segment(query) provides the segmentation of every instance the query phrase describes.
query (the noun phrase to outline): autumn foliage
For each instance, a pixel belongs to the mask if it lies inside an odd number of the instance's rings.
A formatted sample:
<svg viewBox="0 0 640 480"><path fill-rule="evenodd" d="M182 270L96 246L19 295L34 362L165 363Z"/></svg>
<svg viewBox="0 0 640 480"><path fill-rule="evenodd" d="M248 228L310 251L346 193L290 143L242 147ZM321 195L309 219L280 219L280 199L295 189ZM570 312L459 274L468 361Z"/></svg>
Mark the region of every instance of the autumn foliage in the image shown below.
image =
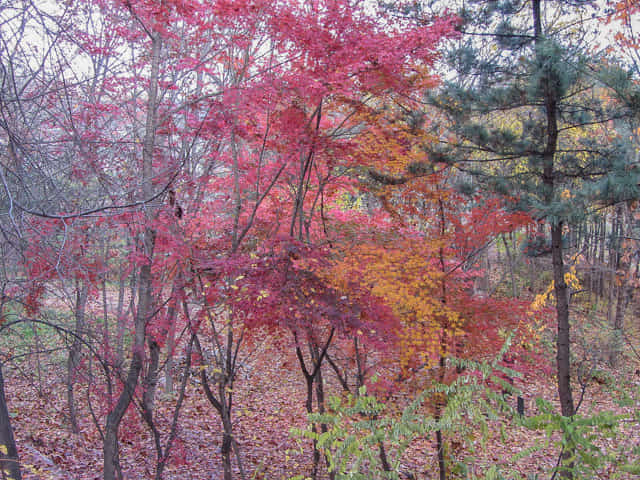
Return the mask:
<svg viewBox="0 0 640 480"><path fill-rule="evenodd" d="M301 416L312 413L304 454L311 459L295 470L319 479L329 464L318 438L327 432L327 398L336 392L357 397L365 385L400 412L417 395L439 422L450 398L445 393L465 371L459 363L492 361L512 342L506 362L515 371L531 374L548 312L545 305L554 283L535 301L478 287L492 275L482 262L500 251L518 248L518 235L545 224L534 207L524 211L518 193L463 188L471 174L457 163L434 155L432 145L458 141L441 123L444 117L424 99L439 87L443 45L461 40L464 19L447 11L431 15L415 2L370 2L355 0L280 1L276 0L87 0L51 3L50 9L29 4L0 8L0 38L9 30L18 38L0 46L0 138L2 145L3 268L1 277L0 330L33 337L34 349L22 352L6 341L7 358L36 358L39 376L45 341L60 343L49 352L60 373L65 425L76 435L91 430L100 445L104 479L128 478L126 456L143 442L153 455L145 475L159 479L189 463L185 440L191 433L181 417L187 408L216 424L215 468L223 478L264 478L251 447L271 440L258 419L248 428L259 433L245 439L248 397L260 411L273 407L262 382L281 371L300 381L294 385ZM14 480L21 475L16 450L0 448L0 466L10 463ZM610 17L627 23L638 7L618 1ZM0 447L14 443L8 412L0 430ZM436 446L443 471L446 443L438 426ZM388 473L384 440L373 442ZM633 37L617 36L624 48L638 48ZM19 42L33 50L25 58ZM287 438L288 424L277 432Z"/></svg>

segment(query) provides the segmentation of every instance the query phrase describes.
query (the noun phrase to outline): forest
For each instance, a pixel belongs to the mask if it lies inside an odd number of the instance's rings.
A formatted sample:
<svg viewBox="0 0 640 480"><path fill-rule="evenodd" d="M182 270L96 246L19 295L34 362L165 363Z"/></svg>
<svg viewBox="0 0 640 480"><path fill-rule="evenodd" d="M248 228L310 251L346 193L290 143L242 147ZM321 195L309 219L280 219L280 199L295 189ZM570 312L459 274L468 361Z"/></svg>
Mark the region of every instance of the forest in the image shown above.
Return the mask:
<svg viewBox="0 0 640 480"><path fill-rule="evenodd" d="M640 476L640 149L640 3L636 0L0 0L0 480L347 480L526 480L631 479Z"/></svg>

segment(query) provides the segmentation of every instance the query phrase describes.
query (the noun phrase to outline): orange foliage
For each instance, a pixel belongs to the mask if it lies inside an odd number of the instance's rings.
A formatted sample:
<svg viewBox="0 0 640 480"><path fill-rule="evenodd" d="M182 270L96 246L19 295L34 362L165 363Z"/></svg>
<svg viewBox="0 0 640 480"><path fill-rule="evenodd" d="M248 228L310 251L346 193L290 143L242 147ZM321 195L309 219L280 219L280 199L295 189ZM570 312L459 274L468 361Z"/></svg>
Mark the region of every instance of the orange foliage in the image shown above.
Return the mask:
<svg viewBox="0 0 640 480"><path fill-rule="evenodd" d="M462 334L464 320L459 313L448 305L442 294L446 281L445 274L437 268L437 253L424 247L422 243L401 240L392 245L360 245L336 265L336 276L345 282L349 279L358 278L370 287L372 294L383 299L391 308L400 321L400 331L398 335L401 369L405 371L418 367L430 367L435 365L440 357L448 354L453 340Z"/></svg>

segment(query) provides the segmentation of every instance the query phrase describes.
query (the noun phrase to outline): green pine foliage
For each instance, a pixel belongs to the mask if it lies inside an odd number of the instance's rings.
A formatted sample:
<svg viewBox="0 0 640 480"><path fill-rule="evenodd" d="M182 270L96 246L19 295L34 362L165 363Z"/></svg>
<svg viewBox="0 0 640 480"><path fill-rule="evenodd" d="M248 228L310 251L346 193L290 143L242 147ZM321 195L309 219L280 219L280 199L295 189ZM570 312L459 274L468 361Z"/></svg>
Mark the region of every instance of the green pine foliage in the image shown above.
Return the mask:
<svg viewBox="0 0 640 480"><path fill-rule="evenodd" d="M462 37L447 51L446 64L450 70L443 87L428 97L429 102L446 115L446 121L431 124L435 132L443 142L429 147L433 160L446 162L472 174L480 186L517 199L519 206L552 223L574 223L593 209L638 197L638 172L633 147L624 139L625 122L638 113L638 89L631 81L630 73L593 50L594 26L590 2L542 2L541 33L536 37L530 1L465 1L465 8L460 12ZM557 148L553 158L553 190L545 182L545 152L550 135L545 103L551 97L555 102L558 130ZM560 194L566 190L572 195L562 198Z"/></svg>

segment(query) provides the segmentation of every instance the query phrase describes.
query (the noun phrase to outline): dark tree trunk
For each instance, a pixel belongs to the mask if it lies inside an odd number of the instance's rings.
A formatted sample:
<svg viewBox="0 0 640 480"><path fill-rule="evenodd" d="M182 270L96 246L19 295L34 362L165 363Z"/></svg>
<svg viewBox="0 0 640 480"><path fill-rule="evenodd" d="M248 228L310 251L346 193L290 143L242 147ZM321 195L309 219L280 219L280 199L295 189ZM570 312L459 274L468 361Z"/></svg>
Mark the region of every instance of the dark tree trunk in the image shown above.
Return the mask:
<svg viewBox="0 0 640 480"><path fill-rule="evenodd" d="M436 430L436 443L439 471L439 480L446 480L446 463L445 458L444 443L441 430Z"/></svg>
<svg viewBox="0 0 640 480"><path fill-rule="evenodd" d="M552 258L553 264L554 290L556 298L557 323L556 360L557 366L558 390L562 416L571 417L575 414L575 410L571 386L570 359L570 327L568 289L564 277L564 268L562 246L562 222L552 226ZM575 450L569 441L562 453L562 464L560 468L560 474L562 478L573 479L573 461Z"/></svg>
<svg viewBox="0 0 640 480"><path fill-rule="evenodd" d="M392 470L388 460L385 448L383 443L379 441L378 446L379 452L379 456L384 473L385 472L391 472Z"/></svg>
<svg viewBox="0 0 640 480"><path fill-rule="evenodd" d="M6 448L6 454L4 449L0 450L0 470L6 473L11 480L22 480L18 454L6 400L4 382L2 368L3 366L0 362L0 444Z"/></svg>
<svg viewBox="0 0 640 480"><path fill-rule="evenodd" d="M446 480L447 476L447 469L445 453L445 442L440 427L436 432L436 444L439 475L439 480ZM441 414L446 404L446 397L444 393L436 393L435 408L434 418L438 423L441 419ZM444 356L441 356L439 363L439 371L438 378L441 385L443 384L445 377L445 364L446 360Z"/></svg>
<svg viewBox="0 0 640 480"><path fill-rule="evenodd" d="M220 412L223 425L221 452L223 462L224 480L232 480L232 463L233 431L231 419L231 413L228 407L227 402L223 401L222 405L223 407L221 412ZM225 395L224 391L219 392L220 398L224 399Z"/></svg>
<svg viewBox="0 0 640 480"><path fill-rule="evenodd" d="M551 239L553 274L557 319L557 328L556 355L558 382L558 390L562 416L571 417L575 412L571 388L570 361L570 329L568 289L564 278L565 270L564 266L562 237L563 221L556 218L551 224ZM557 185L557 173L555 169L555 155L557 151L558 137L558 94L553 72L548 72L541 81L546 119L546 143L542 154L544 198L546 204L551 205L554 200L555 192ZM541 16L541 0L532 0L536 55L540 56L544 55ZM574 448L568 447L563 450L563 463L560 474L564 478L572 478L572 463L570 459L574 457ZM551 59L545 58L539 58L539 65L545 65Z"/></svg>
<svg viewBox="0 0 640 480"><path fill-rule="evenodd" d="M558 326L557 351L558 389L562 415L568 417L572 416L575 414L570 381L570 330L569 313L568 290L564 277L564 265L562 255L562 223L552 226L552 245L554 288L556 299L557 320Z"/></svg>
<svg viewBox="0 0 640 480"><path fill-rule="evenodd" d="M205 395L210 403L217 412L223 424L221 451L224 480L231 480L233 475L232 464L232 455L234 451L241 480L246 479L238 442L234 439L232 417L233 395L233 383L236 373L236 366L233 345L233 332L230 327L227 337L227 344L221 355L216 358L216 364L221 373L215 378L217 385L216 393L212 390L206 370L201 368L200 377ZM199 354L203 357L203 352L198 336L194 333L194 343ZM183 298L183 306L188 323L190 323L186 302ZM239 338L236 342L242 342ZM239 344L235 344L238 349Z"/></svg>
<svg viewBox="0 0 640 480"><path fill-rule="evenodd" d="M311 366L313 367L311 371L307 368L301 348L299 344L297 335L294 331L294 336L296 344L296 353L302 372L304 376L307 389L307 397L305 403L305 407L308 413L313 413L313 407L314 385L318 382L322 382L321 370L322 364L327 354L328 349L332 341L335 330L332 328L326 343L321 349L316 344L308 343L311 359ZM317 480L321 454L317 446L317 442L313 440L313 462L311 476L311 480ZM324 407L324 394L322 384L316 387L316 397L319 409L323 411ZM314 433L318 433L318 425L314 423L311 428ZM326 425L320 427L326 429Z"/></svg>
<svg viewBox="0 0 640 480"><path fill-rule="evenodd" d="M361 353L358 342L358 337L354 335L354 344L355 358L357 370L356 377L357 381L356 386L356 392L365 384L365 374L366 358L363 351Z"/></svg>

